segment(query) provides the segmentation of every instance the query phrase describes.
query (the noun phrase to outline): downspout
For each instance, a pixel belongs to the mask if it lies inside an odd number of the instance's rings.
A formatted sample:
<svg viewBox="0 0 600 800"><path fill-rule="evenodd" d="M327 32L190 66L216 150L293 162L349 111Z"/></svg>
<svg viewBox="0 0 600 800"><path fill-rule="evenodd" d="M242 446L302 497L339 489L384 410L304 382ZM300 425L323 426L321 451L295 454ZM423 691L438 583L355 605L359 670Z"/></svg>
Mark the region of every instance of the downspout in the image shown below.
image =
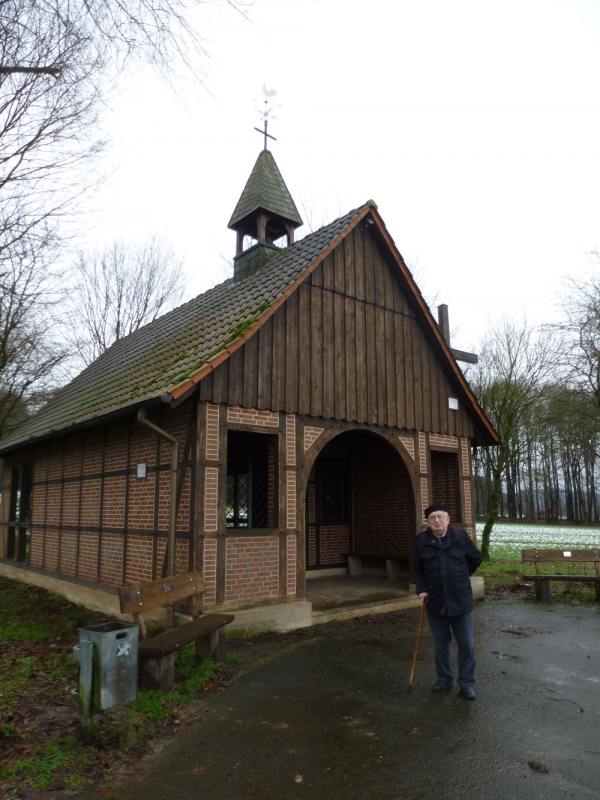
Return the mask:
<svg viewBox="0 0 600 800"><path fill-rule="evenodd" d="M138 412L138 421L171 443L171 481L168 537L167 546L167 577L173 577L175 573L175 540L177 509L177 487L179 452L179 443L174 437L147 419L146 410L142 407ZM167 609L167 628L174 628L174 608L171 604Z"/></svg>

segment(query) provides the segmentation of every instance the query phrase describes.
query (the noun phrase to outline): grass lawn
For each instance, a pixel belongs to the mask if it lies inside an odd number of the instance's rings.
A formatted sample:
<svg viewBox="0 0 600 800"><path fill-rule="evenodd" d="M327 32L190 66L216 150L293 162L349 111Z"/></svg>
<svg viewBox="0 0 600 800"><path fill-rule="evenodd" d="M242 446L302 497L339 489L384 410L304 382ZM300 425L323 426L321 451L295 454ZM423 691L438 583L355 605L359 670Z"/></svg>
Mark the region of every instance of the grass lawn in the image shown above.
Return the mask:
<svg viewBox="0 0 600 800"><path fill-rule="evenodd" d="M78 641L78 628L107 621L107 617L90 611L40 589L0 578L0 713L0 742L2 757L0 769L0 797L36 797L40 790L56 790L65 793L88 782L97 783L120 762L144 753L151 739L171 735L185 726L185 709L191 707L194 700L217 686L227 675L228 670L210 662L196 663L193 644L176 655L176 686L170 693L148 692L140 693L135 702L94 716L94 734L91 748L81 745L79 735L80 726L73 691L77 688L78 669L72 660L72 648Z"/></svg>

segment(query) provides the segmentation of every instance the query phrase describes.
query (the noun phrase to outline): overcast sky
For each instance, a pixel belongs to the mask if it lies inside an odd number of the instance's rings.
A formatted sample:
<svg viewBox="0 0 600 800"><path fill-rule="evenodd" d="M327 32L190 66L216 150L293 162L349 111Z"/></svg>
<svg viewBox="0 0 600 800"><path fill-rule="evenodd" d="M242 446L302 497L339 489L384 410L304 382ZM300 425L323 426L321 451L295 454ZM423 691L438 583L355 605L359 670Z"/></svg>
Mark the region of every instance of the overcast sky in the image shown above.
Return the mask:
<svg viewBox="0 0 600 800"><path fill-rule="evenodd" d="M255 0L247 20L229 8L208 4L197 13L210 56L205 86L188 79L175 91L147 71L127 76L105 123L115 142L106 162L113 174L98 196L89 241L102 244L117 236L140 241L156 232L164 235L186 261L190 297L225 279L236 236L225 227L263 144L253 127L260 124L263 84L277 91L275 116L268 129L278 138L270 147L303 218L316 227L373 198L404 259L416 272L425 293L449 304L455 347L474 348L490 322L504 314L539 321L552 319L564 276L584 275L591 269L586 253L600 246L600 0L505 0L501 3L473 0Z"/></svg>

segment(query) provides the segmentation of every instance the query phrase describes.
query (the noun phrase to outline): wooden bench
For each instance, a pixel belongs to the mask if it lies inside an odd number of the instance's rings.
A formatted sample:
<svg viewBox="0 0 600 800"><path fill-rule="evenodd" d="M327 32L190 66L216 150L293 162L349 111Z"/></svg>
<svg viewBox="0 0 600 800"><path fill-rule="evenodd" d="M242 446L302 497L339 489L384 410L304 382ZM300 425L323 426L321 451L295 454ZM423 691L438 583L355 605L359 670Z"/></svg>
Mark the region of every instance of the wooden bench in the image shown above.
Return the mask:
<svg viewBox="0 0 600 800"><path fill-rule="evenodd" d="M197 598L203 594L205 590L202 573L184 573L177 576L119 588L121 614L133 614L134 620L140 629L140 639L138 647L140 685L148 689L170 690L174 684L174 653L190 643L195 642L197 660L210 659L221 663L225 657L225 639L223 626L234 620L233 614L213 614L201 616ZM192 620L147 639L143 614L161 607L169 606L187 600Z"/></svg>
<svg viewBox="0 0 600 800"><path fill-rule="evenodd" d="M408 557L403 557L396 554L374 553L353 552L343 553L348 562L348 570L350 575L358 575L363 574L363 559L385 559L387 575L389 580L408 580L409 561Z"/></svg>
<svg viewBox="0 0 600 800"><path fill-rule="evenodd" d="M557 581L588 583L593 583L595 587L596 599L600 602L600 548L587 550L529 549L522 549L521 554L523 563L535 563L536 575L523 574L523 580L534 582L535 586L536 597L540 602L551 603L550 582ZM557 564L574 563L580 564L585 563L594 563L596 575L584 574L542 574L539 565L543 563L553 563Z"/></svg>

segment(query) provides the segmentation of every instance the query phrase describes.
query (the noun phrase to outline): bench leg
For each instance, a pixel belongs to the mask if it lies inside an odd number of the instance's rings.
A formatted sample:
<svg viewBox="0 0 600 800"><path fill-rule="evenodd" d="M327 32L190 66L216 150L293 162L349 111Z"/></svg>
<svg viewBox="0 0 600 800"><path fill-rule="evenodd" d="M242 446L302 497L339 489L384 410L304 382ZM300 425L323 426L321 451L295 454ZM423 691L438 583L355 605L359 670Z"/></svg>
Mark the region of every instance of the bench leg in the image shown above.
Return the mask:
<svg viewBox="0 0 600 800"><path fill-rule="evenodd" d="M536 581L535 584L536 598L539 602L550 604L551 600L550 581Z"/></svg>
<svg viewBox="0 0 600 800"><path fill-rule="evenodd" d="M140 686L145 689L152 690L170 691L174 685L174 652L158 658L153 658L141 659L140 666Z"/></svg>
<svg viewBox="0 0 600 800"><path fill-rule="evenodd" d="M348 569L349 575L362 575L362 557L358 556L348 556Z"/></svg>
<svg viewBox="0 0 600 800"><path fill-rule="evenodd" d="M209 659L217 663L224 663L225 659L225 629L221 627L207 635L199 638L195 641L196 649L196 656L199 661Z"/></svg>
<svg viewBox="0 0 600 800"><path fill-rule="evenodd" d="M600 602L600 582L596 581L595 583L595 587L596 601Z"/></svg>
<svg viewBox="0 0 600 800"><path fill-rule="evenodd" d="M386 564L387 576L389 580L394 581L399 581L405 579L406 575L402 568L402 565L400 561L395 559L386 559Z"/></svg>

